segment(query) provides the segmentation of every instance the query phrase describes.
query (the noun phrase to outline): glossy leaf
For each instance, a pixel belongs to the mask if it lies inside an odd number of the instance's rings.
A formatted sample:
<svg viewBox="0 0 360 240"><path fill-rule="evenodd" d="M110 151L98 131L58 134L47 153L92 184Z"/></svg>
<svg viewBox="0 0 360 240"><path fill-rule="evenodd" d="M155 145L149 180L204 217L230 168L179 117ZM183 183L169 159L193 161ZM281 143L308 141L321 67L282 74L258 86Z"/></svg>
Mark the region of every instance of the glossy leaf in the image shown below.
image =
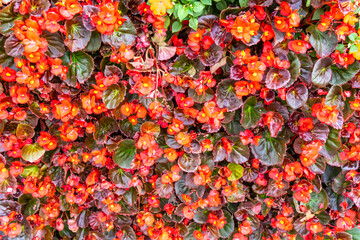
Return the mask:
<svg viewBox="0 0 360 240"><path fill-rule="evenodd" d="M81 83L84 83L91 75L94 67L94 63L92 58L87 54L81 51L80 51L72 53L66 52L62 59L63 60L63 64L69 68L68 70L66 82L69 86L75 87L77 83L78 80L80 84Z"/></svg>
<svg viewBox="0 0 360 240"><path fill-rule="evenodd" d="M65 48L64 41L62 37L59 32L53 33L51 33L45 30L42 34L41 37L45 38L48 44L46 55L50 57L55 58L63 56L65 52Z"/></svg>
<svg viewBox="0 0 360 240"><path fill-rule="evenodd" d="M131 168L131 163L135 156L136 151L135 150L135 143L134 141L130 139L126 139L126 140L121 141L118 147L114 152L113 159L116 164L122 168L129 169Z"/></svg>
<svg viewBox="0 0 360 240"><path fill-rule="evenodd" d="M91 38L91 32L86 29L83 24L82 19L80 16L78 16L74 18L66 21L65 26L66 34L65 45L73 52L79 51L84 49L88 44Z"/></svg>
<svg viewBox="0 0 360 240"><path fill-rule="evenodd" d="M244 104L242 108L242 114L241 121L240 121L242 126L247 129L251 128L256 127L258 122L261 118L261 115L266 112L261 102L257 102L256 98L257 97L253 96L247 99Z"/></svg>
<svg viewBox="0 0 360 240"><path fill-rule="evenodd" d="M322 32L317 29L316 25L312 25L305 30L310 33L310 36L309 41L312 46L320 57L326 57L330 55L335 49L337 45L337 38L334 32Z"/></svg>
<svg viewBox="0 0 360 240"><path fill-rule="evenodd" d="M106 140L107 136L114 132L118 130L118 125L116 121L112 118L108 117L102 117L99 122L96 126L95 128L94 139L97 141L102 142Z"/></svg>
<svg viewBox="0 0 360 240"><path fill-rule="evenodd" d="M43 156L45 152L45 150L36 143L32 143L34 144L28 144L24 146L21 150L21 156L24 160L33 163L31 162L35 162Z"/></svg>
<svg viewBox="0 0 360 240"><path fill-rule="evenodd" d="M120 48L122 43L125 43L125 45L133 45L135 42L136 37L136 33L137 33L133 23L132 22L127 16L123 16L126 20L112 35L108 35L102 34L102 39L103 43L111 45L111 46L116 48Z"/></svg>
<svg viewBox="0 0 360 240"><path fill-rule="evenodd" d="M216 101L218 106L221 108L225 108L229 111L234 111L242 106L243 102L243 101L236 96L235 85L235 81L234 81L230 79L226 79L219 83L216 93L217 93L217 97Z"/></svg>
<svg viewBox="0 0 360 240"><path fill-rule="evenodd" d="M357 61L356 60L353 64L349 65L347 69L343 67L339 68L337 66L333 65L331 68L333 74L330 82L333 85L341 85L346 83L349 81L359 72L360 68L360 63Z"/></svg>
<svg viewBox="0 0 360 240"><path fill-rule="evenodd" d="M123 83L121 82L117 83L119 84L113 84L106 89L103 93L103 95L102 99L107 109L115 109L123 100L125 96L126 90L126 89Z"/></svg>
<svg viewBox="0 0 360 240"><path fill-rule="evenodd" d="M308 98L308 90L306 86L302 84L298 84L289 89L286 95L286 101L291 108L296 109L297 109L303 106L306 102Z"/></svg>
<svg viewBox="0 0 360 240"><path fill-rule="evenodd" d="M290 81L290 78L291 76L289 71L285 69L281 69L273 68L267 73L265 81L266 83L266 87L270 89L277 89L285 87Z"/></svg>
<svg viewBox="0 0 360 240"><path fill-rule="evenodd" d="M271 137L269 132L266 132L259 141L258 145L251 145L251 150L255 157L255 158L259 159L262 164L267 165L278 165L282 163L285 156L286 150L286 141L284 138L278 137L280 138L275 138Z"/></svg>
<svg viewBox="0 0 360 240"><path fill-rule="evenodd" d="M1 21L0 28L0 33L7 36L11 34L12 32L12 30L11 30L14 26L14 21L17 20L22 20L24 16L15 11L14 12L14 8L15 2L11 2L9 5L1 9L0 14L0 23Z"/></svg>
<svg viewBox="0 0 360 240"><path fill-rule="evenodd" d="M311 77L313 84L319 87L324 87L328 84L330 83L333 73L330 67L332 63L332 61L330 58L326 57L327 58L322 58L317 61L314 66Z"/></svg>
<svg viewBox="0 0 360 240"><path fill-rule="evenodd" d="M228 178L228 180L233 181L240 179L243 175L244 168L239 164L233 163L229 163L227 167L231 170L232 173L231 174Z"/></svg>

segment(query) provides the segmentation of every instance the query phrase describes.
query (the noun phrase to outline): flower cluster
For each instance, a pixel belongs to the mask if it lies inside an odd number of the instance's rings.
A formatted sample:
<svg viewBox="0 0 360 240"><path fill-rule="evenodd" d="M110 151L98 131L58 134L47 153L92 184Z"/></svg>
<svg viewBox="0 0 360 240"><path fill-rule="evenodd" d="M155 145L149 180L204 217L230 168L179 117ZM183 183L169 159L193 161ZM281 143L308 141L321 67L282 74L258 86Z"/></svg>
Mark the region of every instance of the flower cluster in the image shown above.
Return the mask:
<svg viewBox="0 0 360 240"><path fill-rule="evenodd" d="M194 240L232 239L237 240L298 240L357 239L360 234L360 56L360 4L359 0L323 1L290 1L256 0L240 1L184 0L180 1L160 0L91 1L87 0L6 0L0 4L0 165L0 239L35 239Z"/></svg>

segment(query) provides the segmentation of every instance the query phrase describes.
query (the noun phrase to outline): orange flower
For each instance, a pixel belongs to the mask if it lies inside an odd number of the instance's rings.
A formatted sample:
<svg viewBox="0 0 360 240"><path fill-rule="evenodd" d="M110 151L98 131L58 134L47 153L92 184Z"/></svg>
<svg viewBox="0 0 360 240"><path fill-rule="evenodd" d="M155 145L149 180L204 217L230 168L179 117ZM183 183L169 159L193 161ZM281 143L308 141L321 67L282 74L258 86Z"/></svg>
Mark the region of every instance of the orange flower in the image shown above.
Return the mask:
<svg viewBox="0 0 360 240"><path fill-rule="evenodd" d="M1 76L2 80L3 80L7 82L14 82L16 79L16 73L17 75L16 71L8 67L4 67L6 68L1 72Z"/></svg>
<svg viewBox="0 0 360 240"><path fill-rule="evenodd" d="M59 6L59 12L64 18L69 20L71 19L77 14L82 12L82 7L80 3L76 0L62 0L61 2L57 2L56 5Z"/></svg>
<svg viewBox="0 0 360 240"><path fill-rule="evenodd" d="M282 17L275 16L274 19L275 24L275 28L282 32L287 32L289 30L289 26L288 22L286 18Z"/></svg>
<svg viewBox="0 0 360 240"><path fill-rule="evenodd" d="M307 222L306 225L306 229L310 231L311 233L316 234L323 231L324 228L323 227L321 223L319 222Z"/></svg>
<svg viewBox="0 0 360 240"><path fill-rule="evenodd" d="M199 51L201 47L200 43L202 39L203 34L205 33L205 29L197 29L197 31L195 32L191 32L189 35L188 40L187 42L189 46L194 52L198 52Z"/></svg>
<svg viewBox="0 0 360 240"><path fill-rule="evenodd" d="M22 227L19 223L15 222L11 223L10 223L7 229L8 231L8 237L13 238L14 238L19 235L22 231Z"/></svg>
<svg viewBox="0 0 360 240"><path fill-rule="evenodd" d="M69 119L73 119L78 113L78 109L75 105L71 104L69 100L67 99L59 101L55 101L55 103L52 103L53 107L52 112L53 113L55 118L57 119L61 119L63 122L67 122Z"/></svg>
<svg viewBox="0 0 360 240"><path fill-rule="evenodd" d="M155 83L153 78L145 76L142 76L136 83L134 87L136 89L140 96L142 96L146 95L150 93L154 90L155 90Z"/></svg>
<svg viewBox="0 0 360 240"><path fill-rule="evenodd" d="M175 161L177 159L178 155L177 151L174 149L170 148L166 148L165 150L164 148L164 157L170 161L171 162Z"/></svg>
<svg viewBox="0 0 360 240"><path fill-rule="evenodd" d="M9 172L5 167L4 163L0 163L0 182L2 182L9 177Z"/></svg>
<svg viewBox="0 0 360 240"><path fill-rule="evenodd" d="M29 101L29 97L28 88L26 87L19 87L15 85L16 86L11 87L10 90L10 96L14 97L13 98L13 101L16 103L24 104L28 102Z"/></svg>
<svg viewBox="0 0 360 240"><path fill-rule="evenodd" d="M177 142L182 145L187 146L189 145L192 140L191 137L191 135L183 132L178 133L175 137L176 142Z"/></svg>
<svg viewBox="0 0 360 240"><path fill-rule="evenodd" d="M119 5L118 1L112 2L104 0L103 1L98 7L99 7L99 12L95 15L91 16L91 20L93 24L99 32L103 34L110 35L112 34L114 30L117 30L119 26L123 25L123 23L127 20L120 15L120 11L118 11Z"/></svg>
<svg viewBox="0 0 360 240"><path fill-rule="evenodd" d="M149 2L151 5L150 9L152 10L155 15L165 16L164 15L166 14L166 10L168 9L172 9L173 7L173 5L171 1L169 0L149 0Z"/></svg>
<svg viewBox="0 0 360 240"><path fill-rule="evenodd" d="M301 118L299 121L299 125L300 131L302 131L306 132L312 129L313 127L313 122L312 118Z"/></svg>
<svg viewBox="0 0 360 240"><path fill-rule="evenodd" d="M263 76L264 73L266 69L266 65L262 62L261 61L258 61L250 63L247 66L247 71L244 72L244 78L250 81L260 82L262 80Z"/></svg>
<svg viewBox="0 0 360 240"><path fill-rule="evenodd" d="M185 218L190 219L190 220L193 219L194 215L195 215L193 211L191 210L189 206L185 206L182 211L182 215L183 214Z"/></svg>
<svg viewBox="0 0 360 240"><path fill-rule="evenodd" d="M291 219L281 216L277 215L279 216L276 216L276 221L275 223L276 227L280 229L285 231L289 231L293 229L293 227Z"/></svg>
<svg viewBox="0 0 360 240"><path fill-rule="evenodd" d="M236 18L234 23L231 28L231 33L237 40L241 40L245 43L250 43L252 36L256 36L260 26L259 24L255 22L255 20L254 16L249 13L251 12L247 12L247 13L243 15Z"/></svg>
<svg viewBox="0 0 360 240"><path fill-rule="evenodd" d="M335 33L337 35L338 41L343 41L341 40L345 41L346 37L346 36L350 35L350 34L355 32L355 28L354 27L347 24L342 24L336 28Z"/></svg>
<svg viewBox="0 0 360 240"><path fill-rule="evenodd" d="M322 101L323 102L314 104L312 108L312 116L317 117L319 121L326 124L331 125L336 123L338 118L339 112L336 105L332 106L329 106L325 105L325 99L322 99Z"/></svg>
<svg viewBox="0 0 360 240"><path fill-rule="evenodd" d="M313 141L307 144L302 148L302 152L300 157L302 165L305 167L307 167L315 163L320 151L321 151L323 144L323 143L316 139L316 140Z"/></svg>
<svg viewBox="0 0 360 240"><path fill-rule="evenodd" d="M297 53L297 54L302 53L302 54L306 53L307 49L311 48L311 46L308 42L301 40L293 40L295 41L290 41L288 44L289 49Z"/></svg>
<svg viewBox="0 0 360 240"><path fill-rule="evenodd" d="M133 112L131 108L130 109L130 104L128 103L126 103L122 105L120 109L121 113L127 117L129 117L132 113L133 115Z"/></svg>
<svg viewBox="0 0 360 240"><path fill-rule="evenodd" d="M357 111L360 111L360 99L358 98L357 98L353 101L348 102L350 103L350 108Z"/></svg>

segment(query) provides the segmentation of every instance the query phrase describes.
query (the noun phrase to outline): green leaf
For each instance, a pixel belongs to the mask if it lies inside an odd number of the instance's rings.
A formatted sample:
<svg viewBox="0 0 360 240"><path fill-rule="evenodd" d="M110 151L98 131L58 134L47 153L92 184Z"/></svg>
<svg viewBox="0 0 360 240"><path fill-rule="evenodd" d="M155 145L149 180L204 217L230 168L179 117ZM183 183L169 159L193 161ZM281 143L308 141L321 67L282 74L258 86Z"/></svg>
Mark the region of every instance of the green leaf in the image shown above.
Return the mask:
<svg viewBox="0 0 360 240"><path fill-rule="evenodd" d="M298 54L297 56L300 61L301 65L299 78L304 82L308 84L311 82L311 76L313 68L313 64L314 65L311 59L308 55L302 54Z"/></svg>
<svg viewBox="0 0 360 240"><path fill-rule="evenodd" d="M116 121L112 118L108 117L105 117L105 116L101 118L98 124L96 124L94 136L94 139L99 142L103 142L105 141L107 136L114 132L118 130L118 125Z"/></svg>
<svg viewBox="0 0 360 240"><path fill-rule="evenodd" d="M74 239L75 240L81 240L86 239L84 238L88 235L89 231L89 228L79 228L76 233L76 235Z"/></svg>
<svg viewBox="0 0 360 240"><path fill-rule="evenodd" d="M93 52L98 51L101 45L101 34L99 32L95 31L94 31L92 32L91 33L91 38L89 42L85 48L84 49L85 52Z"/></svg>
<svg viewBox="0 0 360 240"><path fill-rule="evenodd" d="M127 119L123 119L125 120L120 121L120 129L123 134L127 136L132 138L140 129L140 125L138 124L134 125Z"/></svg>
<svg viewBox="0 0 360 240"><path fill-rule="evenodd" d="M216 3L216 8L221 11L222 10L226 9L228 5L227 4L225 1L221 1Z"/></svg>
<svg viewBox="0 0 360 240"><path fill-rule="evenodd" d="M69 48L71 52L74 52L79 51L85 48L89 42L91 37L91 32L86 29L83 24L82 18L81 16L77 16L70 20L66 20L65 26L66 34L65 45Z"/></svg>
<svg viewBox="0 0 360 240"><path fill-rule="evenodd" d="M306 102L308 98L308 90L306 86L302 84L298 84L293 87L290 88L286 94L286 101L291 108L296 109L297 109L303 106Z"/></svg>
<svg viewBox="0 0 360 240"><path fill-rule="evenodd" d="M21 151L21 155L24 160L30 162L35 162L39 159L44 155L45 151L42 147L37 144L39 143L35 143L31 144L28 144L23 147Z"/></svg>
<svg viewBox="0 0 360 240"><path fill-rule="evenodd" d="M180 5L182 6L179 6L177 14L178 14L178 18L181 23L186 17L187 17L189 13L189 9L184 5Z"/></svg>
<svg viewBox="0 0 360 240"><path fill-rule="evenodd" d="M200 0L204 5L208 5L211 6L212 5L212 1L210 0Z"/></svg>
<svg viewBox="0 0 360 240"><path fill-rule="evenodd" d="M248 1L250 0L239 0L240 7L243 8L248 7Z"/></svg>
<svg viewBox="0 0 360 240"><path fill-rule="evenodd" d="M41 37L45 38L48 44L48 47L46 53L45 53L48 57L55 58L63 56L65 52L65 48L64 41L60 33L59 32L51 33L46 30L45 29L42 33Z"/></svg>
<svg viewBox="0 0 360 240"><path fill-rule="evenodd" d="M227 111L234 111L239 108L243 105L243 101L236 96L235 85L235 81L230 79L226 79L224 80L218 84L216 94L217 92L217 96L216 101L219 107L222 108L227 108Z"/></svg>
<svg viewBox="0 0 360 240"><path fill-rule="evenodd" d="M106 108L111 109L115 109L123 100L125 96L126 90L125 85L121 82L117 83L119 84L114 84L110 86L103 92L103 96L102 99L105 104Z"/></svg>
<svg viewBox="0 0 360 240"><path fill-rule="evenodd" d="M130 172L125 172L123 169L119 168L114 168L109 170L109 177L112 182L119 188L129 188L129 183L131 180L132 176Z"/></svg>
<svg viewBox="0 0 360 240"><path fill-rule="evenodd" d="M147 122L146 122L141 125L141 132L144 134L148 134L152 135L156 137L158 137L161 131L160 126L157 124L153 122L149 122L151 121Z"/></svg>
<svg viewBox="0 0 360 240"><path fill-rule="evenodd" d="M351 34L347 37L353 42L354 41L355 41L358 36L359 35L355 32Z"/></svg>
<svg viewBox="0 0 360 240"><path fill-rule="evenodd" d="M34 165L29 165L31 166L25 166L23 172L21 174L22 177L27 178L29 176L37 178L40 174L40 170L38 166Z"/></svg>
<svg viewBox="0 0 360 240"><path fill-rule="evenodd" d="M197 170L201 163L200 155L198 154L188 154L184 153L179 159L178 162L179 166L183 171L188 172L194 172Z"/></svg>
<svg viewBox="0 0 360 240"><path fill-rule="evenodd" d="M213 99L215 94L214 95L214 91L210 88L209 88L205 91L203 91L201 95L197 95L199 94L193 89L189 88L188 91L188 96L192 98L196 103L204 103L209 101Z"/></svg>
<svg viewBox="0 0 360 240"><path fill-rule="evenodd" d="M21 58L24 52L24 46L23 42L18 39L15 35L12 35L6 39L4 47L7 55L8 55L15 58Z"/></svg>
<svg viewBox="0 0 360 240"><path fill-rule="evenodd" d="M15 70L14 59L14 58L6 54L5 48L4 47L6 38L1 38L0 41L0 64L3 68L7 67L14 68Z"/></svg>
<svg viewBox="0 0 360 240"><path fill-rule="evenodd" d="M124 240L136 240L137 238L135 232L132 227L131 227L127 225L126 226L122 226L120 227L120 231L123 233L122 238Z"/></svg>
<svg viewBox="0 0 360 240"><path fill-rule="evenodd" d="M327 57L319 59L315 64L312 73L312 80L313 84L319 87L325 87L331 80L333 73L333 72L330 67L332 64L332 60L329 58Z"/></svg>
<svg viewBox="0 0 360 240"><path fill-rule="evenodd" d="M328 204L328 197L324 189L323 189L319 192L321 193L312 192L310 196L311 197L309 202L306 205L315 213L317 213L323 211L327 208ZM320 205L322 205L321 209L320 206Z"/></svg>
<svg viewBox="0 0 360 240"><path fill-rule="evenodd" d="M24 123L19 123L16 130L16 134L17 138L21 139L22 140L28 139L34 137L35 133L35 132L32 126L29 125Z"/></svg>
<svg viewBox="0 0 360 240"><path fill-rule="evenodd" d="M339 50L341 52L339 53L344 53L345 46L343 45L345 44L338 44L336 48L336 50Z"/></svg>
<svg viewBox="0 0 360 240"><path fill-rule="evenodd" d="M312 25L305 30L310 33L310 36L309 41L312 46L320 57L325 57L330 55L336 48L338 42L337 39L336 34L333 32L325 33L327 32L322 32L318 30L316 25Z"/></svg>
<svg viewBox="0 0 360 240"><path fill-rule="evenodd" d="M173 75L178 75L186 72L190 70L193 66L193 62L190 60L183 54L175 60L175 63L171 66L170 67L170 73Z"/></svg>
<svg viewBox="0 0 360 240"><path fill-rule="evenodd" d="M357 227L353 227L355 228L346 231L344 231L348 233L352 236L352 240L360 240L360 229Z"/></svg>
<svg viewBox="0 0 360 240"><path fill-rule="evenodd" d="M122 141L121 141L118 147L115 151L113 157L114 162L120 167L123 168L127 169L131 169L131 163L135 156L136 150L135 145L135 141L130 139L126 139Z"/></svg>
<svg viewBox="0 0 360 240"><path fill-rule="evenodd" d="M18 201L22 206L21 211L24 216L27 217L34 214L39 210L40 204L40 200L36 198L35 198L30 194L25 194L19 197Z"/></svg>
<svg viewBox="0 0 360 240"><path fill-rule="evenodd" d="M290 81L287 83L286 87L289 87L294 84L295 80L296 81L300 74L301 65L300 61L298 57L295 53L291 52L289 52L288 57L289 63L290 61L290 66L288 69L288 70L290 73Z"/></svg>
<svg viewBox="0 0 360 240"><path fill-rule="evenodd" d="M205 7L201 2L195 1L197 2L195 2L191 5L193 5L193 11L196 12L202 12ZM196 31L196 27L194 30ZM190 20L191 22L191 19Z"/></svg>
<svg viewBox="0 0 360 240"><path fill-rule="evenodd" d="M358 45L354 44L352 45L351 46L349 50L349 53L354 53L358 51Z"/></svg>
<svg viewBox="0 0 360 240"><path fill-rule="evenodd" d="M285 69L271 68L267 74L265 79L266 87L270 89L278 89L287 86L290 81L291 76L289 71Z"/></svg>
<svg viewBox="0 0 360 240"><path fill-rule="evenodd" d="M128 204L132 206L136 203L137 199L137 192L135 188L133 187L132 186L129 190L124 193L123 198Z"/></svg>
<svg viewBox="0 0 360 240"><path fill-rule="evenodd" d="M102 39L103 43L111 45L111 46L116 48L120 48L122 43L125 43L125 45L131 45L135 44L136 36L137 32L133 24L128 16L122 16L127 20L115 31L114 31L112 35L108 35L102 34Z"/></svg>
<svg viewBox="0 0 360 240"><path fill-rule="evenodd" d="M252 153L254 154L255 158L259 159L259 161L265 165L277 165L282 163L286 153L286 141L285 139L281 137L275 138L271 137L269 132L267 132L262 135L262 137L259 141L258 146L254 145L251 146Z"/></svg>
<svg viewBox="0 0 360 240"><path fill-rule="evenodd" d="M189 26L194 30L196 31L198 27L198 19L196 18L190 18L189 22Z"/></svg>
<svg viewBox="0 0 360 240"><path fill-rule="evenodd" d="M332 74L333 72L332 77L330 83L330 84L335 85L341 85L346 83L352 79L359 71L360 69L360 65L359 61L355 61L353 64L349 65L347 69L343 67L339 68L335 65L331 66Z"/></svg>
<svg viewBox="0 0 360 240"><path fill-rule="evenodd" d="M320 8L319 8L315 10L311 19L312 20L319 20L321 19L321 15L325 14L324 13L324 9Z"/></svg>
<svg viewBox="0 0 360 240"><path fill-rule="evenodd" d="M333 106L336 105L338 110L342 111L344 107L344 102L342 98L342 88L339 86L332 86L329 91L327 95L326 96L325 100L325 104L329 106Z"/></svg>
<svg viewBox="0 0 360 240"><path fill-rule="evenodd" d="M222 229L219 229L219 233L221 238L229 238L233 232L234 230L234 220L231 214L226 210L224 210L224 217L226 217L226 222L227 222Z"/></svg>
<svg viewBox="0 0 360 240"><path fill-rule="evenodd" d="M241 140L239 136L229 136L228 139L229 140L233 143L232 147L232 151L225 157L227 157L227 161L230 162L238 164L241 164L247 162L250 156L250 152L248 147L242 144Z"/></svg>
<svg viewBox="0 0 360 240"><path fill-rule="evenodd" d="M180 31L182 27L182 23L178 21L174 21L176 22L173 22L172 27L172 33L174 33Z"/></svg>
<svg viewBox="0 0 360 240"><path fill-rule="evenodd" d="M232 174L228 177L228 180L233 181L240 179L243 175L244 168L239 164L233 163L229 163L227 167L231 170Z"/></svg>
<svg viewBox="0 0 360 240"><path fill-rule="evenodd" d="M10 4L2 9L1 8L0 15L0 23L1 21L0 28L0 33L7 36L14 32L11 30L14 26L14 21L17 20L21 20L25 17L21 15L18 13L19 12L14 10L14 6L15 2L11 2Z"/></svg>
<svg viewBox="0 0 360 240"><path fill-rule="evenodd" d="M340 137L339 132L340 134L340 130L335 129L331 127L330 128L330 132L329 134L326 142L322 148L322 149L320 152L320 154L324 156L325 158L330 159L337 153L341 145Z"/></svg>
<svg viewBox="0 0 360 240"><path fill-rule="evenodd" d="M94 63L92 58L87 54L81 51L80 51L72 53L68 52L62 57L63 63L64 65L69 67L68 68L67 78L65 81L67 84L73 87L76 87L78 80L82 85L91 75L94 67Z"/></svg>
<svg viewBox="0 0 360 240"><path fill-rule="evenodd" d="M257 102L257 100L255 96L250 96L245 102L242 108L242 110L241 125L246 129L252 128L257 126L258 121L261 119L261 115L266 112L261 102Z"/></svg>

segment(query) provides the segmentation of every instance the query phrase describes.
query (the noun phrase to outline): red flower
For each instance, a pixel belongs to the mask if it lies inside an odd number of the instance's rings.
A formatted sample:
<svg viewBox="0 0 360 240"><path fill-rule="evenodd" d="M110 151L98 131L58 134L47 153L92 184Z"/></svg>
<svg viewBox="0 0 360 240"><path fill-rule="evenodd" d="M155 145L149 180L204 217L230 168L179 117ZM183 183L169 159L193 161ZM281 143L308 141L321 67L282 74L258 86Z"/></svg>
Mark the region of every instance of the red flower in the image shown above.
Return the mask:
<svg viewBox="0 0 360 240"><path fill-rule="evenodd" d="M293 40L295 41L290 41L288 44L289 49L299 54L300 53L304 54L305 52L306 54L307 49L311 48L311 46L308 42L301 40Z"/></svg>
<svg viewBox="0 0 360 240"><path fill-rule="evenodd" d="M292 220L289 218L288 218L281 216L277 215L279 216L276 216L276 219L275 226L280 229L285 231L289 231L293 229Z"/></svg>

